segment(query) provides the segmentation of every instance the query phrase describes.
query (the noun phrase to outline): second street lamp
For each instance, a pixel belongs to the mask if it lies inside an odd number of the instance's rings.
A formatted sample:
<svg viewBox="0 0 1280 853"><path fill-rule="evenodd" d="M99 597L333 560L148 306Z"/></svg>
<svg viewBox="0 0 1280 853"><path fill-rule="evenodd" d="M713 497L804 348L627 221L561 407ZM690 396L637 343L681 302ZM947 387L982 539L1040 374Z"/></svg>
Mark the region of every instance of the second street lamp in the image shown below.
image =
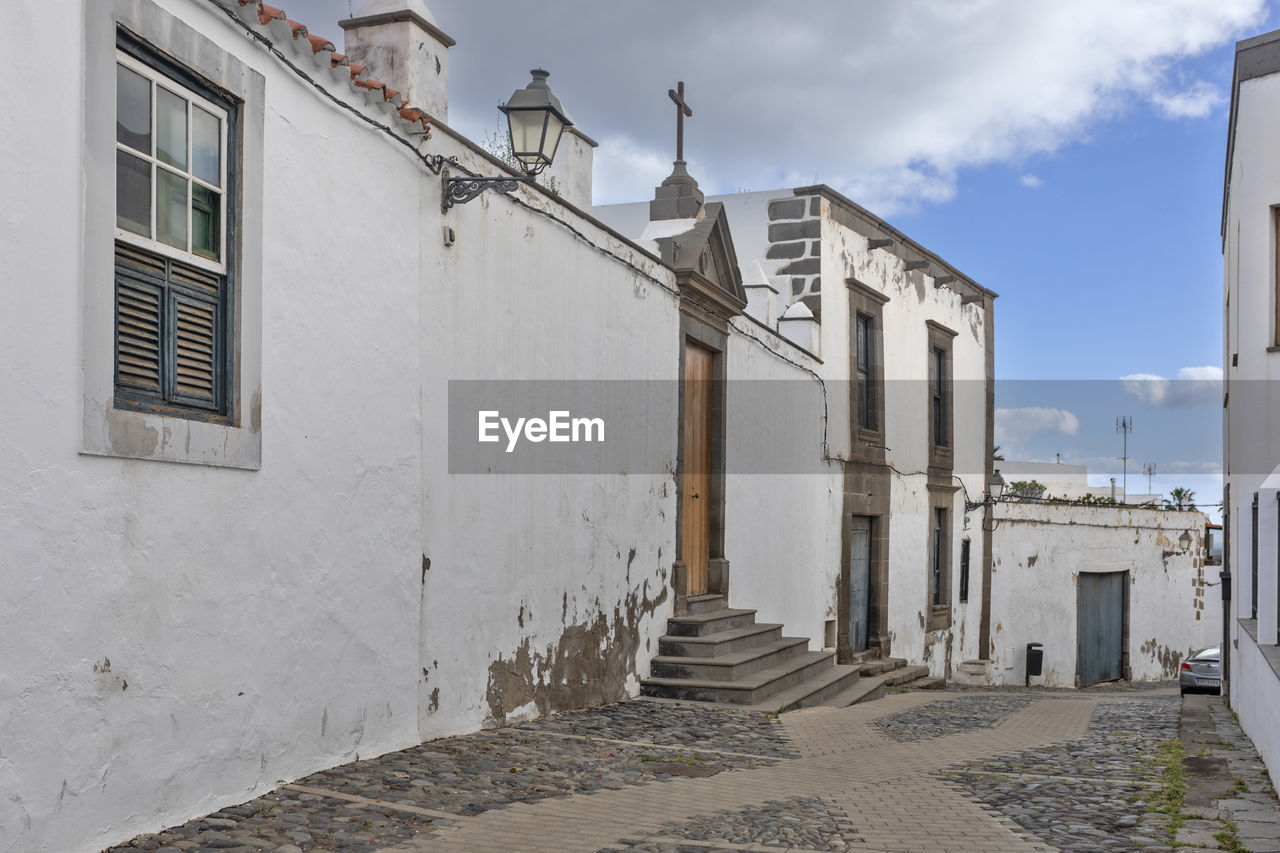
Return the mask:
<svg viewBox="0 0 1280 853"><path fill-rule="evenodd" d="M531 81L525 88L515 91L507 103L498 108L507 116L512 154L525 170L524 177L452 177L445 175L441 211L446 211L454 205L466 203L490 188L505 194L513 192L519 183L531 183L540 172L552 163L564 129L573 124L547 83L548 71L534 68Z"/></svg>

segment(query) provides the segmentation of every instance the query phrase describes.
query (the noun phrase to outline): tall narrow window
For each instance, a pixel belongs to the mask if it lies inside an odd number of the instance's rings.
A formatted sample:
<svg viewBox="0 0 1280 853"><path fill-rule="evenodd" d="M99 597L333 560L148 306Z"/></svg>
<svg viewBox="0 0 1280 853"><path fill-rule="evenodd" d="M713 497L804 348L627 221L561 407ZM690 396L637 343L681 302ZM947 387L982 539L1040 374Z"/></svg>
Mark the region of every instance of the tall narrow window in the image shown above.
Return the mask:
<svg viewBox="0 0 1280 853"><path fill-rule="evenodd" d="M1259 532L1258 528L1259 512L1259 496L1255 491L1252 503L1252 521L1251 530L1252 560L1250 586L1251 592L1251 619L1257 619L1258 609L1257 601L1258 593L1259 551Z"/></svg>
<svg viewBox="0 0 1280 853"><path fill-rule="evenodd" d="M1273 283L1274 315L1273 319L1274 323L1273 342L1274 346L1280 346L1280 207L1272 209L1273 228L1274 240L1273 246L1274 258Z"/></svg>
<svg viewBox="0 0 1280 853"><path fill-rule="evenodd" d="M947 415L947 409L949 404L948 395L947 352L938 346L931 350L930 358L931 414L931 420L933 444L939 447L949 446L949 421Z"/></svg>
<svg viewBox="0 0 1280 853"><path fill-rule="evenodd" d="M967 538L961 542L960 566L959 599L962 602L967 602L969 597L970 559L971 541Z"/></svg>
<svg viewBox="0 0 1280 853"><path fill-rule="evenodd" d="M227 414L229 280L226 247L228 204L228 133L233 106L211 91L199 92L124 51L116 53L116 110L115 405L189 417Z"/></svg>
<svg viewBox="0 0 1280 853"><path fill-rule="evenodd" d="M874 363L875 353L874 338L874 327L872 318L864 314L856 314L856 373L858 416L858 424L861 429L874 430L878 429Z"/></svg>
<svg viewBox="0 0 1280 853"><path fill-rule="evenodd" d="M936 606L945 604L944 549L943 540L945 528L946 509L935 508L933 522L931 564L931 603Z"/></svg>

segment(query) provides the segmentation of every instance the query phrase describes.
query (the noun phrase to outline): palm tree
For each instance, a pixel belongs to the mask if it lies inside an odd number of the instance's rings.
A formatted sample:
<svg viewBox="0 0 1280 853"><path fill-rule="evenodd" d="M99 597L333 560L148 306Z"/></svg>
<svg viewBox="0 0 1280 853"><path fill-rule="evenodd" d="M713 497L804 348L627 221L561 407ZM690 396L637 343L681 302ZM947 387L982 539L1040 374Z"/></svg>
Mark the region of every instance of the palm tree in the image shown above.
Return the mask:
<svg viewBox="0 0 1280 853"><path fill-rule="evenodd" d="M1171 490L1169 499L1165 499L1165 508L1172 510L1182 510L1195 511L1197 508L1194 502L1194 491L1181 487L1176 487Z"/></svg>

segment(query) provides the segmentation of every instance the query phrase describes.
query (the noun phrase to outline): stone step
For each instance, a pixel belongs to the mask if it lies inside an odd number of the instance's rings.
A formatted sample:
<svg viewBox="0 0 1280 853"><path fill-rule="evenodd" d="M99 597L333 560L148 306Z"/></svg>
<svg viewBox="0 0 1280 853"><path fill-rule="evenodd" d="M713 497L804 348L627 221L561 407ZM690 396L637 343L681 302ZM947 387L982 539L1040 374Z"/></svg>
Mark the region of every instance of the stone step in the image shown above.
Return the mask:
<svg viewBox="0 0 1280 853"><path fill-rule="evenodd" d="M677 636L665 635L659 639L659 656L711 658L768 644L781 638L782 625L777 623L755 623L743 627L719 632L706 636Z"/></svg>
<svg viewBox="0 0 1280 853"><path fill-rule="evenodd" d="M736 681L730 682L690 679L650 678L641 680L642 695L665 698L742 705L755 705L785 689L832 668L834 664L834 654L830 652L806 652L777 666L751 673Z"/></svg>
<svg viewBox="0 0 1280 853"><path fill-rule="evenodd" d="M860 671L862 675L878 675L898 669L906 665L906 660L902 658L881 658L866 661L860 664Z"/></svg>
<svg viewBox="0 0 1280 853"><path fill-rule="evenodd" d="M886 686L896 686L901 685L929 675L929 667L917 665L918 666L907 666L898 668L883 675Z"/></svg>
<svg viewBox="0 0 1280 853"><path fill-rule="evenodd" d="M903 686L918 690L939 690L944 689L946 685L946 681L943 677L937 676L926 676L907 683Z"/></svg>
<svg viewBox="0 0 1280 853"><path fill-rule="evenodd" d="M750 709L774 713L778 713L829 704L832 697L854 689L861 679L855 666L837 664L806 680L783 690L750 707Z"/></svg>
<svg viewBox="0 0 1280 853"><path fill-rule="evenodd" d="M691 614L669 617L668 622L668 634L681 637L694 636L704 636L743 627L754 623L756 611L752 609L740 609L724 608L709 613Z"/></svg>
<svg viewBox="0 0 1280 853"><path fill-rule="evenodd" d="M723 595L717 594L706 594L690 596L685 599L686 610L687 614L700 614L725 609L727 605Z"/></svg>
<svg viewBox="0 0 1280 853"><path fill-rule="evenodd" d="M705 681L735 681L750 673L777 666L807 651L809 642L807 638L782 637L759 646L712 657L671 656L659 655L651 661L651 676L658 678L687 679Z"/></svg>
<svg viewBox="0 0 1280 853"><path fill-rule="evenodd" d="M867 649L852 654L849 659L848 663L852 665L861 665L872 661L879 660L881 655L879 649Z"/></svg>
<svg viewBox="0 0 1280 853"><path fill-rule="evenodd" d="M830 707L844 707L881 698L886 695L884 679L877 676L861 676L852 685L819 704Z"/></svg>

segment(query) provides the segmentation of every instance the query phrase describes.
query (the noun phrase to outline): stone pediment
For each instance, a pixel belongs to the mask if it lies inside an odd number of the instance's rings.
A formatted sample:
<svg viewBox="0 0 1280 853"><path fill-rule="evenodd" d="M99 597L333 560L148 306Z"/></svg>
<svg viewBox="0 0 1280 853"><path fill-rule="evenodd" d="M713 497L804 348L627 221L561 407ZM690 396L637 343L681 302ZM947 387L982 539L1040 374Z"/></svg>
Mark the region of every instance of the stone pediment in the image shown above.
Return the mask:
<svg viewBox="0 0 1280 853"><path fill-rule="evenodd" d="M715 314L730 317L742 313L747 303L745 290L724 207L718 202L704 204L694 219L668 221L674 224L679 222L688 226L677 233L656 238L663 260L675 269L682 295L705 304Z"/></svg>

